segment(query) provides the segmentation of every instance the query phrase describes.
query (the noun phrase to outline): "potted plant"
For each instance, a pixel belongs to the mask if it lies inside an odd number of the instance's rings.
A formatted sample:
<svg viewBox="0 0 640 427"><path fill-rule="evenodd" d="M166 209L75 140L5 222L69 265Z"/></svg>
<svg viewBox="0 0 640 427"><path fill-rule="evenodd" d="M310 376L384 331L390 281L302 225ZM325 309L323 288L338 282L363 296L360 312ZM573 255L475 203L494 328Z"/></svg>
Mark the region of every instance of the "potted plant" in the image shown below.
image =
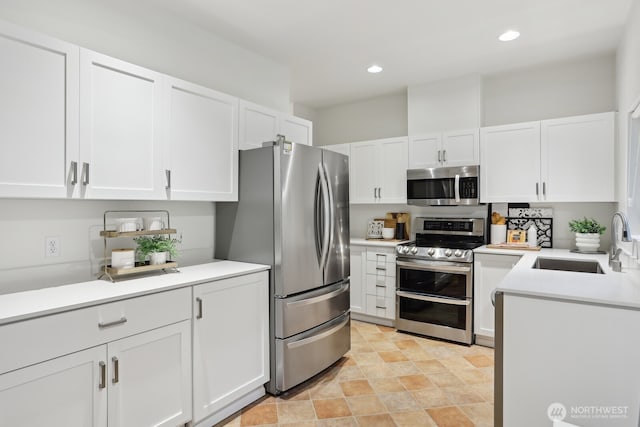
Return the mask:
<svg viewBox="0 0 640 427"><path fill-rule="evenodd" d="M148 236L140 236L133 239L137 244L137 251L139 259L145 261L148 256L151 265L165 264L167 261L167 253L172 257L177 256L176 244L181 242L179 239L160 235L150 235Z"/></svg>
<svg viewBox="0 0 640 427"><path fill-rule="evenodd" d="M600 244L600 235L604 233L606 227L601 225L593 218L589 219L585 217L579 221L579 219L571 220L569 224L570 231L574 232L576 237L576 246L580 252L593 252L598 251Z"/></svg>

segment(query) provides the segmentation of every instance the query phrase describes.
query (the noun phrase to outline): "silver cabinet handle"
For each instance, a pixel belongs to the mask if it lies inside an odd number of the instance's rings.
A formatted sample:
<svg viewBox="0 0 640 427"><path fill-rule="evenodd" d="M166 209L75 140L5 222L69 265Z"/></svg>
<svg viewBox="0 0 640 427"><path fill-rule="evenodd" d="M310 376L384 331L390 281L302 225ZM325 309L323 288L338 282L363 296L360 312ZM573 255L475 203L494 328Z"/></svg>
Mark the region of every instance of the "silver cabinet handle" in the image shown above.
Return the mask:
<svg viewBox="0 0 640 427"><path fill-rule="evenodd" d="M446 162L446 150L443 150L443 157L442 155L443 160L441 161Z"/></svg>
<svg viewBox="0 0 640 427"><path fill-rule="evenodd" d="M201 298L196 298L196 302L198 307L198 312L196 316L196 319L200 319L203 317L202 300Z"/></svg>
<svg viewBox="0 0 640 427"><path fill-rule="evenodd" d="M381 187L378 187L378 198L381 198Z"/></svg>
<svg viewBox="0 0 640 427"><path fill-rule="evenodd" d="M376 267L376 270L386 271L386 267Z"/></svg>
<svg viewBox="0 0 640 427"><path fill-rule="evenodd" d="M437 153L438 158L438 162L441 162L442 161L441 156L441 150L438 150Z"/></svg>
<svg viewBox="0 0 640 427"><path fill-rule="evenodd" d="M89 185L90 181L89 175L90 173L90 167L89 163L85 162L83 162L82 173L82 184L85 185Z"/></svg>
<svg viewBox="0 0 640 427"><path fill-rule="evenodd" d="M100 382L98 388L103 390L106 386L106 366L105 362L101 361L99 363L100 372L101 370L100 377Z"/></svg>
<svg viewBox="0 0 640 427"><path fill-rule="evenodd" d="M166 180L167 185L166 183L165 189L169 190L170 188L171 190L171 170L167 169L165 170Z"/></svg>
<svg viewBox="0 0 640 427"><path fill-rule="evenodd" d="M539 183L536 183L536 196L539 196Z"/></svg>
<svg viewBox="0 0 640 427"><path fill-rule="evenodd" d="M119 382L119 362L118 358L114 356L113 358L112 356L112 360L114 367L114 375L112 380L112 384L113 382L115 384Z"/></svg>
<svg viewBox="0 0 640 427"><path fill-rule="evenodd" d="M376 305L376 308L385 309L388 307L384 306Z"/></svg>
<svg viewBox="0 0 640 427"><path fill-rule="evenodd" d="M376 286L375 284L376 288L386 288L386 285L384 284L376 284Z"/></svg>
<svg viewBox="0 0 640 427"><path fill-rule="evenodd" d="M99 328L105 328L118 325L123 324L127 322L127 317L123 316L119 319L114 321L108 322L99 322L98 325Z"/></svg>
<svg viewBox="0 0 640 427"><path fill-rule="evenodd" d="M496 307L495 306L495 301L496 289L495 289L493 290L492 291L490 295L491 297L492 306Z"/></svg>
<svg viewBox="0 0 640 427"><path fill-rule="evenodd" d="M76 185L78 181L77 168L77 163L76 161L72 161L71 164L72 174L71 185Z"/></svg>
<svg viewBox="0 0 640 427"><path fill-rule="evenodd" d="M543 182L542 187L542 193L545 198L546 196L546 182Z"/></svg>

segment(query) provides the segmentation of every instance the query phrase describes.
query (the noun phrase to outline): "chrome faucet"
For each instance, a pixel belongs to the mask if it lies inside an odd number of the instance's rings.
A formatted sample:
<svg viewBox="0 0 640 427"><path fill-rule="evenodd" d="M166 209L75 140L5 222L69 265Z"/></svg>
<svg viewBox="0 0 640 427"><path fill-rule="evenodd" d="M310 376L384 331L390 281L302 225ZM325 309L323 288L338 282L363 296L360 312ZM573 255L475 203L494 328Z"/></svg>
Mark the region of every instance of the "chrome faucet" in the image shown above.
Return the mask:
<svg viewBox="0 0 640 427"><path fill-rule="evenodd" d="M615 225L615 220L617 216L620 220L622 225L622 235L620 240L623 242L632 242L631 234L627 218L623 212L619 211L613 214L611 228L611 250L609 258L609 265L613 271L618 272L622 271L622 264L619 258L622 249L617 247L617 242L618 238Z"/></svg>

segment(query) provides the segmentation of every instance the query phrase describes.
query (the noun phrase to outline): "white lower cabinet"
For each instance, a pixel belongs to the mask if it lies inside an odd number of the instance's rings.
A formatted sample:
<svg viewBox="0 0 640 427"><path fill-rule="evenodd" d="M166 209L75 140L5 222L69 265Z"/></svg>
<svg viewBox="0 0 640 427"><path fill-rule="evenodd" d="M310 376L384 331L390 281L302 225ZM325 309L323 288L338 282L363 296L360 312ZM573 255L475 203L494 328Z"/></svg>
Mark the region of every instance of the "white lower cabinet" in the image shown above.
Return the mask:
<svg viewBox="0 0 640 427"><path fill-rule="evenodd" d="M189 300L191 292L188 287L8 324L0 327L0 339L7 348L15 348L18 356L0 357L0 425L39 426L98 426L102 427L147 426L175 426L187 423L192 419L191 394L191 316Z"/></svg>
<svg viewBox="0 0 640 427"><path fill-rule="evenodd" d="M365 320L391 326L395 321L395 296L396 284L395 247L357 246L351 246L351 308L352 318L359 320Z"/></svg>
<svg viewBox="0 0 640 427"><path fill-rule="evenodd" d="M0 426L24 426L107 427L107 389L101 389L101 363L106 365L106 346L99 346L7 373L0 376Z"/></svg>
<svg viewBox="0 0 640 427"><path fill-rule="evenodd" d="M520 259L521 255L486 254L477 252L474 256L474 331L476 344L494 347L495 323L495 312L492 300L492 294L494 290L507 274Z"/></svg>
<svg viewBox="0 0 640 427"><path fill-rule="evenodd" d="M193 400L195 424L205 425L209 426L225 418L265 393L263 385L269 381L269 348L268 333L269 327L268 272L262 272L194 286L193 297L194 312L193 327Z"/></svg>

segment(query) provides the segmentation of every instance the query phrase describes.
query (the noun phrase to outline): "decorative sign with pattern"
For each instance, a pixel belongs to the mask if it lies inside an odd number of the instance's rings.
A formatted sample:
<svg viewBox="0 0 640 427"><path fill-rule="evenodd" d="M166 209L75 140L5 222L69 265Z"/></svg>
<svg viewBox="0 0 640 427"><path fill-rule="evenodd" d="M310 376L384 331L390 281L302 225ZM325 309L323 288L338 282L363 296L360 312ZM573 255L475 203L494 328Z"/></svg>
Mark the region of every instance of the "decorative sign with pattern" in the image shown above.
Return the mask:
<svg viewBox="0 0 640 427"><path fill-rule="evenodd" d="M552 238L553 218L541 218L537 217L533 218L527 217L507 217L507 230L528 230L531 225L536 225L538 240L538 245L545 248L552 248Z"/></svg>

